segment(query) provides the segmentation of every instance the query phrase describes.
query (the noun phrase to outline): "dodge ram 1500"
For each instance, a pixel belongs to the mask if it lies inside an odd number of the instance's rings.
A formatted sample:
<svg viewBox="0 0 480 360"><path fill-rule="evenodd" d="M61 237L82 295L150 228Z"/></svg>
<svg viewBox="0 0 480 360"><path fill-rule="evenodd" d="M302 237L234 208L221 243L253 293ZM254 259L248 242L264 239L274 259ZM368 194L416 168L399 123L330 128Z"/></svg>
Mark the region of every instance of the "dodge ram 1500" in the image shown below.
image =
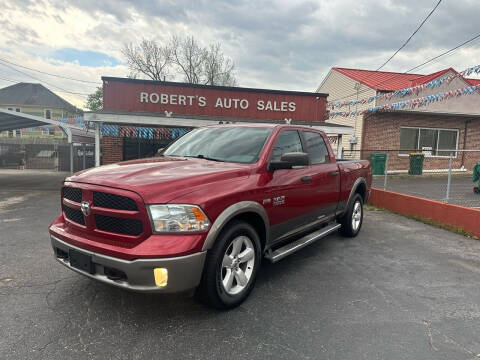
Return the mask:
<svg viewBox="0 0 480 360"><path fill-rule="evenodd" d="M61 192L62 213L49 228L55 258L62 264L79 273L108 284L136 291L168 293L194 289L201 300L219 308L229 308L239 305L249 294L253 287L263 258L276 262L319 239L337 230L345 236L354 237L360 232L363 219L363 205L369 195L372 177L370 163L366 161L337 161L325 134L311 127L265 124L228 124L194 129L171 144L156 157L118 163L91 169L72 175L65 180Z"/></svg>

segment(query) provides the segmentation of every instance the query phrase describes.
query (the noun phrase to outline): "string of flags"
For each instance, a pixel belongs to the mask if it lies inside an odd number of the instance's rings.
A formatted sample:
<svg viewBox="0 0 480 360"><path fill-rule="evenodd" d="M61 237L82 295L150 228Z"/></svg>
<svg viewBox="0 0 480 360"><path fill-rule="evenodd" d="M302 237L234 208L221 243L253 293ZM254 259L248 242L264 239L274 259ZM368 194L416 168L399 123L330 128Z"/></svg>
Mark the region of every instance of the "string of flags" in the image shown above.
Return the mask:
<svg viewBox="0 0 480 360"><path fill-rule="evenodd" d="M470 86L467 87L436 94L434 94L422 97L411 99L390 104L381 105L362 110L342 112L330 112L329 118L339 117L337 116L345 117L361 115L371 113L373 113L384 110L413 109L429 105L430 103L442 101L462 96L467 96L472 94L476 91L480 91L480 84L476 85Z"/></svg>
<svg viewBox="0 0 480 360"><path fill-rule="evenodd" d="M465 70L461 72L452 74L446 75L438 79L433 80L424 84L415 85L415 86L387 93L378 94L367 98L345 101L331 101L327 103L327 108L331 108L331 109L344 107L345 106L350 106L358 104L363 104L370 103L378 99L382 99L389 100L396 97L404 97L408 95L413 94L417 95L422 91L429 88L433 88L441 86L445 82L450 83L454 79L458 77L468 76L473 73L480 74L480 65L476 65Z"/></svg>

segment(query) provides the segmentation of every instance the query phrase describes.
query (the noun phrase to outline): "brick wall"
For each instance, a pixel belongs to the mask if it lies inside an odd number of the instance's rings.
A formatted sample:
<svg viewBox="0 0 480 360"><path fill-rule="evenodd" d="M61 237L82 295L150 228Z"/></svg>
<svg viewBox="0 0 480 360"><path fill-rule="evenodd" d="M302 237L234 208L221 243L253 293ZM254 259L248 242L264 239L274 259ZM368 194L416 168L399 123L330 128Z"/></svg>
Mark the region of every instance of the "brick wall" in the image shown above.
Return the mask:
<svg viewBox="0 0 480 360"><path fill-rule="evenodd" d="M434 128L452 129L459 130L458 141L458 149L464 149L465 133L465 126L467 121L467 133L465 149L473 149L480 150L480 118L473 119L464 117L454 116L447 116L426 114L392 113L385 112L365 116L364 121L364 125L362 153L362 158L370 159L371 150L391 150L400 149L400 127L406 126L411 127ZM480 152L463 154L459 151L453 162L453 168L460 168L463 164L468 170L472 170L475 163L480 161ZM388 166L389 170L407 170L409 167L409 160L408 156L400 156L397 151L389 151L389 161ZM447 169L449 165L449 158L426 157L424 161L424 169Z"/></svg>
<svg viewBox="0 0 480 360"><path fill-rule="evenodd" d="M101 150L102 158L101 162L103 166L104 165L119 162L123 160L123 138L115 137L103 136L101 139Z"/></svg>

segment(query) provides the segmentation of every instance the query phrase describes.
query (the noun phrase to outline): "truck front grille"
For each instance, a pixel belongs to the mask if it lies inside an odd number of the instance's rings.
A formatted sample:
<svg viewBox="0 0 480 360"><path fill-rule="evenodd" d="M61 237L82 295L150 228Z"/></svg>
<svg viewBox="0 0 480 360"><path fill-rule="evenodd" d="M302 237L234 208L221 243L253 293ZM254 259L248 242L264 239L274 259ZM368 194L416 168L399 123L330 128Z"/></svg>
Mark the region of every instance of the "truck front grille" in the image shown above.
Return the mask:
<svg viewBox="0 0 480 360"><path fill-rule="evenodd" d="M97 230L111 233L119 235L134 236L140 236L146 229L142 220L148 216L141 200L134 192L131 197L123 195L95 190L91 189L90 185L76 184L73 186L66 184L62 189L62 201L64 217L75 225L80 225L84 226L83 231L93 231ZM90 214L85 217L80 208L81 201L90 202ZM127 194L126 190L121 192Z"/></svg>
<svg viewBox="0 0 480 360"><path fill-rule="evenodd" d="M97 207L107 208L111 209L124 210L137 211L138 208L134 200L128 197L113 194L109 193L93 191L93 205Z"/></svg>
<svg viewBox="0 0 480 360"><path fill-rule="evenodd" d="M82 201L82 189L65 186L64 188L63 186L63 197L69 200L79 203Z"/></svg>
<svg viewBox="0 0 480 360"><path fill-rule="evenodd" d="M99 215L95 215L96 228L100 230L115 233L130 235L140 235L143 231L143 226L140 220L133 219L129 219L114 217Z"/></svg>
<svg viewBox="0 0 480 360"><path fill-rule="evenodd" d="M85 225L85 220L83 215L81 211L79 210L73 209L67 206L64 206L64 209L65 217L71 221L77 223L81 225Z"/></svg>

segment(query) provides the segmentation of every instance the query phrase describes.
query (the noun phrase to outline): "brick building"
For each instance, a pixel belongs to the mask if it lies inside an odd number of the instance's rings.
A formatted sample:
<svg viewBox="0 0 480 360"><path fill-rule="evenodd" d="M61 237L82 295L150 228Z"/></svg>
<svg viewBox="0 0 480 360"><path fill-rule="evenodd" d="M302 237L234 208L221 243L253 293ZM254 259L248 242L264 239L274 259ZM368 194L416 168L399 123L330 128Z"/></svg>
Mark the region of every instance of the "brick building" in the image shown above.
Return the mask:
<svg viewBox="0 0 480 360"><path fill-rule="evenodd" d="M457 169L465 168L471 170L474 164L480 160L480 152L472 153L465 153L460 150L480 150L480 92L471 95L454 98L439 102L434 102L426 106L414 109L387 111L355 116L334 118L335 123L352 126L356 130L350 138L344 136L342 145L348 155L357 158L368 158L371 152L389 152L389 170L407 170L409 165L408 153L422 150L426 155L424 165L425 169L448 169L450 152L454 154L453 167ZM329 93L329 101L342 101L362 99L422 84L451 75L456 75L453 80L433 88L428 88L417 94L411 94L404 97L387 100L379 98L369 103L355 105L332 111L345 111L362 110L373 107L435 94L479 84L480 80L464 78L451 68L427 75L397 73L337 68L332 68L317 90Z"/></svg>
<svg viewBox="0 0 480 360"><path fill-rule="evenodd" d="M95 123L97 165L111 163L138 158L153 156L158 150L194 127L230 122L242 123L255 122L270 122L302 124L318 128L326 132L334 143L344 135L350 135L354 131L351 127L325 122L327 94L321 93L214 86L132 79L103 77L104 106L102 111L85 113L85 120Z"/></svg>

